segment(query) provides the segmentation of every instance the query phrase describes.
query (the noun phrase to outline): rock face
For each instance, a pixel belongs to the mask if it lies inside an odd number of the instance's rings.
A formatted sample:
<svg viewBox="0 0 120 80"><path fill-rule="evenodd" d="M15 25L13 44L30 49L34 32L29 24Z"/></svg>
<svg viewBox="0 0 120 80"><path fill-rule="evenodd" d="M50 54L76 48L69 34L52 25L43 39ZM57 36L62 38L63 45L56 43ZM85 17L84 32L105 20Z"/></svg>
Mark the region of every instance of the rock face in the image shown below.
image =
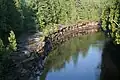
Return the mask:
<svg viewBox="0 0 120 80"><path fill-rule="evenodd" d="M42 32L32 33L28 33L21 35L17 42L18 42L18 50L10 55L10 59L13 65L9 67L13 69L8 76L11 76L3 80L37 80L37 76L38 78L42 73L44 68L44 64L49 52L53 49L54 49L56 45L60 44L65 41L72 37L79 36L86 34L93 33L93 32L97 32L98 28L96 23L95 22L91 23L87 22L89 23L81 23L66 27L59 25L59 30L51 34L50 34L46 37L45 37L44 41L41 42L41 41L40 37L44 35L43 34Z"/></svg>
<svg viewBox="0 0 120 80"><path fill-rule="evenodd" d="M42 32L37 32L39 33L29 34L24 34L19 38L18 43L19 41L18 46L19 51L20 50L24 50L24 49L30 52L37 51L43 47L44 46L44 42L41 42L40 37L44 35L43 34Z"/></svg>
<svg viewBox="0 0 120 80"><path fill-rule="evenodd" d="M44 35L43 34L42 32L40 32L32 34L28 33L24 34L19 38L17 42L18 42L17 49L18 47L17 51L14 52L10 54L10 55L7 61L8 63L8 65L9 69L7 74L6 72L6 76L8 77L4 77L4 80L36 80L38 75L39 76L40 76L43 70L44 66L44 59L42 59L46 56L41 56L38 54L38 50L39 52L43 47L45 44L45 42L41 42L40 37Z"/></svg>

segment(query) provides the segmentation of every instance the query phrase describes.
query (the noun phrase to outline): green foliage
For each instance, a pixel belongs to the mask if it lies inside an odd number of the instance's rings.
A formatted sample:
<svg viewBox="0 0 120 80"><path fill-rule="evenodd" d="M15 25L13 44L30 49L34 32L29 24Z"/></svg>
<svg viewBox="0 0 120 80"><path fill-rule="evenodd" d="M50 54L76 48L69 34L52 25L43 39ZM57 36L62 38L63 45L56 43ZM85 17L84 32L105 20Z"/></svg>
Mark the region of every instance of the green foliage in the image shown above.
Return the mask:
<svg viewBox="0 0 120 80"><path fill-rule="evenodd" d="M13 0L8 0L10 1L6 0L1 0L0 3L1 7L0 8L1 16L0 20L1 26L0 24L1 29L5 31L9 31L11 29L15 31L17 30L18 32L20 30L21 22L20 15L19 17L20 14L17 10L16 8Z"/></svg>
<svg viewBox="0 0 120 80"><path fill-rule="evenodd" d="M0 37L2 40L5 46L8 45L8 40L9 32L12 30L16 32L14 33L19 33L21 30L21 21L20 14L16 8L15 3L14 5L15 1L11 0L0 0L0 7L1 5L0 10L1 13L0 18Z"/></svg>
<svg viewBox="0 0 120 80"><path fill-rule="evenodd" d="M0 38L0 58L3 54L4 50L4 45L2 40Z"/></svg>
<svg viewBox="0 0 120 80"><path fill-rule="evenodd" d="M120 1L118 0L111 0L108 2L110 3L106 5L104 10L102 14L102 26L104 30L109 30L112 32L109 32L109 36L110 36L114 39L114 43L116 44L120 44L120 24L119 26L120 22Z"/></svg>
<svg viewBox="0 0 120 80"><path fill-rule="evenodd" d="M48 25L55 24L68 24L73 23L80 20L97 20L95 21L99 20L99 15L100 1L88 0L90 1L86 0L85 1L83 0L56 0L58 1L54 0L43 0L45 1L37 0L26 0L26 3L28 7L32 9L35 12L36 18L37 16L36 20L40 27L40 30L42 27L42 29L46 27L48 27ZM103 5L102 3L101 5Z"/></svg>
<svg viewBox="0 0 120 80"><path fill-rule="evenodd" d="M115 37L115 42L118 44L120 44L120 29L118 30L117 31L115 35L116 39Z"/></svg>
<svg viewBox="0 0 120 80"><path fill-rule="evenodd" d="M1 4L0 10L1 14L0 21L0 38L2 39L3 43L5 46L8 45L10 40L8 41L9 34L11 30L14 31L15 35L16 35L16 39L18 38L20 34L18 33L33 31L35 32L41 30L41 29L44 31L45 35L49 33L55 31L52 29L57 29L57 26L54 25L59 24L69 24L74 23L80 20L99 20L99 14L98 14L100 10L107 0L102 0L104 1L99 0L95 1L97 0L8 0L0 0L0 6ZM10 42L10 45L13 45L12 48L16 46L15 43L17 42L15 42L12 44ZM115 18L117 21L119 15L116 15ZM119 12L120 11L116 11L116 13L112 12L115 14L118 14ZM104 26L105 25L108 23L104 22ZM117 8L116 6L115 8ZM45 30L46 29L48 30Z"/></svg>
<svg viewBox="0 0 120 80"><path fill-rule="evenodd" d="M22 32L35 31L33 32L43 29L48 29L52 28L48 26L50 26L54 27L55 24L70 24L80 20L96 20L96 22L99 18L99 8L103 8L100 6L104 5L104 2L107 0L101 1L97 0L8 0L10 1L5 0L1 0L0 3L1 7L0 8L1 13L0 24L0 37L3 41L3 43L8 43L7 39L10 31L13 30L18 38L20 34L18 33ZM102 1L103 3L101 3Z"/></svg>
<svg viewBox="0 0 120 80"><path fill-rule="evenodd" d="M4 46L3 42L0 38L0 51L2 51L2 49Z"/></svg>
<svg viewBox="0 0 120 80"><path fill-rule="evenodd" d="M8 37L9 43L9 49L14 50L14 51L18 48L16 47L17 45L15 35L13 31L10 32L10 37Z"/></svg>
<svg viewBox="0 0 120 80"><path fill-rule="evenodd" d="M0 80L7 80L5 75L3 74L7 72L8 72L9 69L12 64L10 59L9 61L10 53L14 51L12 50L16 50L16 41L15 36L13 31L11 31L10 36L9 38L8 38L10 42L9 45L8 45L5 47L2 40L0 38Z"/></svg>

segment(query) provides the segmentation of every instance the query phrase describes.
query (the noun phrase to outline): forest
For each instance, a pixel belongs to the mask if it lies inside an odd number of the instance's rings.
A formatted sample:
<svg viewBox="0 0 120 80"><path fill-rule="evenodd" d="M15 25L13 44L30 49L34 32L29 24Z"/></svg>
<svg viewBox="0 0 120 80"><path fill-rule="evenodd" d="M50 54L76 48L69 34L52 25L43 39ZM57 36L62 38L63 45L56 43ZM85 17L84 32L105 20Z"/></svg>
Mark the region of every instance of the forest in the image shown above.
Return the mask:
<svg viewBox="0 0 120 80"><path fill-rule="evenodd" d="M45 1L39 0L1 0L0 3L1 7L0 8L1 13L0 20L0 51L1 49L0 54L3 55L4 51L8 51L9 52L15 50L17 47L17 39L22 33L31 32L44 31L42 32L47 33L51 31L49 30L56 28L56 25L54 24L69 24L73 23L77 21L84 20L99 20L99 11L100 5L105 4L103 3L100 4L100 1L91 1L87 2L87 0L56 0L43 0ZM92 14L94 15L91 15Z"/></svg>
<svg viewBox="0 0 120 80"><path fill-rule="evenodd" d="M17 43L16 44L17 39L21 34L22 33L29 32L44 31L42 32L46 33L50 32L52 29L56 29L56 25L54 24L70 24L74 23L78 21L84 20L99 21L101 15L104 8L106 2L110 2L109 3L111 2L107 0L102 1L100 0L95 1L97 0L56 0L58 1L52 0L43 0L45 1L37 0L8 0L10 1L5 0L1 0L0 3L1 7L0 8L1 13L0 22L0 40L2 46L3 44L6 48L9 45L11 45L11 47L16 47ZM119 19L119 15L116 17ZM119 8L118 8L115 10L119 10ZM119 11L117 11L118 13L119 14ZM10 39L7 38L10 37ZM119 7L119 3L118 6ZM104 26L104 23L103 24Z"/></svg>
<svg viewBox="0 0 120 80"><path fill-rule="evenodd" d="M4 63L6 59L12 52L17 50L17 45L18 39L22 34L39 32L43 32L45 35L45 36L57 29L57 27L56 25L60 24L65 25L69 25L77 22L88 21L96 21L100 22L101 30L105 33L107 37L111 38L116 45L120 44L120 0L0 0L0 13L1 11L0 18L0 63L1 61L0 66L3 69L6 67L2 66L6 64ZM1 70L0 72L1 74Z"/></svg>

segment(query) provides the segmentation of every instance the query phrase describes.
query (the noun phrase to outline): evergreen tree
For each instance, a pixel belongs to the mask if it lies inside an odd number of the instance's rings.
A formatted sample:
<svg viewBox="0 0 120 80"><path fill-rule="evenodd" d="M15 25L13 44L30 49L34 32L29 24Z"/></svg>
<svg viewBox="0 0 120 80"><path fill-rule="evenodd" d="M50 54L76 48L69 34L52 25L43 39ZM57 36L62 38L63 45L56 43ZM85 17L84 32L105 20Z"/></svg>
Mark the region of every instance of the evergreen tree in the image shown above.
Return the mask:
<svg viewBox="0 0 120 80"><path fill-rule="evenodd" d="M9 43L9 48L10 50L14 50L14 51L18 48L16 47L17 45L15 35L13 31L10 31L10 37L8 37Z"/></svg>

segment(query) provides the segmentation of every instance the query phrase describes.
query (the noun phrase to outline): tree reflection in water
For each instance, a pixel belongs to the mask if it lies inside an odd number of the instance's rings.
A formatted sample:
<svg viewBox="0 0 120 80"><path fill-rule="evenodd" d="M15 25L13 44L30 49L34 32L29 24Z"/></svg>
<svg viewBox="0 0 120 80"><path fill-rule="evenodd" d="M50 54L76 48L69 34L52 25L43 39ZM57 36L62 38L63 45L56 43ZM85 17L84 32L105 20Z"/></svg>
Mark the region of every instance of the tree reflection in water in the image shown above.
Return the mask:
<svg viewBox="0 0 120 80"><path fill-rule="evenodd" d="M89 47L92 43L95 47L96 46L98 46L97 43L94 42L96 42L97 40L99 44L99 39L100 40L103 40L103 36L102 38L100 33L97 34L95 34L93 38L92 36L94 35L89 35L81 37L76 37L71 39L63 44L60 45L56 48L58 49L53 50L49 55L45 65L45 68L43 73L40 77L40 80L46 80L46 77L49 72L54 72L59 71L66 66L66 63L69 63L71 60L72 58L73 64L75 67L78 60L79 54L81 54L83 58L85 58L88 52L87 52L89 48ZM94 44L94 43L96 43L95 44L95 45Z"/></svg>

